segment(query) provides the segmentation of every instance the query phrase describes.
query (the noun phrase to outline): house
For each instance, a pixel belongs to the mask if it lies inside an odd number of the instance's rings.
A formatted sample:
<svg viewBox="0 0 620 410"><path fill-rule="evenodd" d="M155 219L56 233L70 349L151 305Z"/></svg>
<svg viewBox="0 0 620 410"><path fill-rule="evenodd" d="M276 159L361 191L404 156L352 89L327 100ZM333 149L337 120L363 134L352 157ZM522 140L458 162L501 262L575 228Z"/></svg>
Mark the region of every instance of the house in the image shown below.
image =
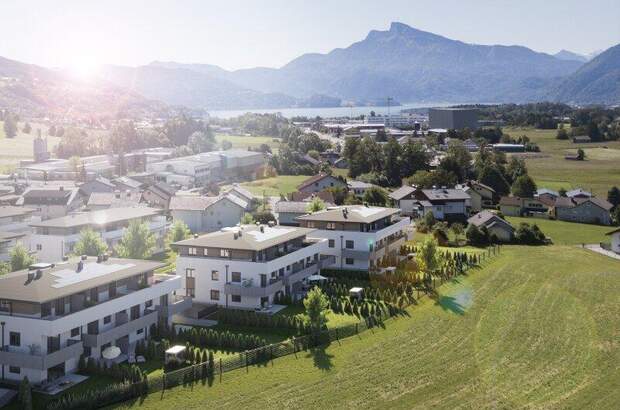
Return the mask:
<svg viewBox="0 0 620 410"><path fill-rule="evenodd" d="M170 212L174 220L182 220L189 228L193 233L210 232L239 224L248 206L247 202L231 194L226 194L215 197L197 196L173 196L170 202Z"/></svg>
<svg viewBox="0 0 620 410"><path fill-rule="evenodd" d="M327 240L315 237L315 230L295 227L260 225L243 225L232 228L224 228L218 231L175 243L172 246L179 254L176 264L178 274L184 278L183 291L186 296L192 297L194 303L222 306L229 308L254 309L265 308L276 302L281 296L288 295L295 299L300 298L304 279L319 272L324 265L333 263L333 257L321 257L327 248Z"/></svg>
<svg viewBox="0 0 620 410"><path fill-rule="evenodd" d="M581 188L576 188L578 189L571 190L566 192L566 197L571 198L583 198L583 199L587 198L591 198L593 196L591 192L586 191Z"/></svg>
<svg viewBox="0 0 620 410"><path fill-rule="evenodd" d="M26 233L10 232L0 231L0 262L6 262L10 261L10 251L19 243L26 242L24 246L28 247L28 234Z"/></svg>
<svg viewBox="0 0 620 410"><path fill-rule="evenodd" d="M502 213L507 216L521 216L530 215L536 213L546 213L549 211L549 207L542 201L536 198L525 198L510 196L505 196L500 199L499 206Z"/></svg>
<svg viewBox="0 0 620 410"><path fill-rule="evenodd" d="M307 192L293 192L289 194L289 201L301 202L303 201L308 202L312 200L316 197L320 198L320 199L326 203L334 203L335 201L332 192L328 191L322 191L317 193Z"/></svg>
<svg viewBox="0 0 620 410"><path fill-rule="evenodd" d="M111 346L118 346L125 357L132 352L137 342L148 337L152 325L161 322L170 322L170 317L181 309L191 308L191 299L177 298L172 293L181 287L181 277L174 275L154 274L155 270L165 265L159 262L139 260L90 257L58 265L38 263L27 269L0 276L0 316L6 344L0 352L3 377L19 383L26 376L32 384L50 381L77 371L80 357L98 359L102 358L102 351Z"/></svg>
<svg viewBox="0 0 620 410"><path fill-rule="evenodd" d="M485 227L489 233L490 237L494 237L501 242L511 242L514 236L515 229L510 223L496 215L496 214L488 210L484 210L467 219L468 224L474 225L479 228Z"/></svg>
<svg viewBox="0 0 620 410"><path fill-rule="evenodd" d="M469 194L460 189L437 188L429 189L421 189L414 187L403 186L390 194L390 196L401 210L403 215L409 215L415 217L422 217L431 211L437 220L457 221L465 221L467 217L467 210L470 205L471 198Z"/></svg>
<svg viewBox="0 0 620 410"><path fill-rule="evenodd" d="M280 201L276 203L274 211L279 225L294 226L299 226L299 222L296 218L308 213L308 208L313 197L309 197L305 200L299 201ZM332 203L325 201L325 207L331 207L336 206Z"/></svg>
<svg viewBox="0 0 620 410"><path fill-rule="evenodd" d="M573 144L574 143L588 143L592 142L591 138L589 136L583 135L581 136L576 136L572 137Z"/></svg>
<svg viewBox="0 0 620 410"><path fill-rule="evenodd" d="M33 215L38 216L43 220L65 216L83 206L83 198L77 187L67 188L63 186L51 186L36 187L30 188L25 191L15 205L35 209Z"/></svg>
<svg viewBox="0 0 620 410"><path fill-rule="evenodd" d="M347 185L345 181L341 178L326 174L320 174L307 179L302 182L297 188L298 191L308 193L313 193L320 192L326 189L338 187L347 189Z"/></svg>
<svg viewBox="0 0 620 410"><path fill-rule="evenodd" d="M31 208L12 206L0 206L0 231L6 232L29 233L30 231L29 223L30 223L40 218L34 217L35 210Z"/></svg>
<svg viewBox="0 0 620 410"><path fill-rule="evenodd" d="M142 197L144 202L150 206L164 209L168 211L171 198L175 195L177 189L175 189L166 183L162 182L158 182L148 186L142 193Z"/></svg>
<svg viewBox="0 0 620 410"><path fill-rule="evenodd" d="M139 181L126 176L122 176L114 179L112 182L115 186L115 190L124 191L132 190L135 191L141 191L144 187L146 185Z"/></svg>
<svg viewBox="0 0 620 410"><path fill-rule="evenodd" d="M124 192L116 191L114 192L93 192L90 196L87 203L87 208L92 211L113 208L138 206L142 200L142 192L128 191Z"/></svg>
<svg viewBox="0 0 620 410"><path fill-rule="evenodd" d="M89 198L93 192L104 192L108 193L113 192L117 189L115 184L112 183L109 179L102 177L98 177L98 178L84 183L79 186L80 192L85 198Z"/></svg>
<svg viewBox="0 0 620 410"><path fill-rule="evenodd" d="M474 180L470 180L464 184L455 186L457 189L461 189L471 197L469 204L469 209L474 212L479 212L484 208L490 208L494 206L494 200L496 193L494 189L486 185Z"/></svg>
<svg viewBox="0 0 620 410"><path fill-rule="evenodd" d="M620 254L620 228L619 228L605 234L611 237L611 250L616 253Z"/></svg>
<svg viewBox="0 0 620 410"><path fill-rule="evenodd" d="M338 158L333 164L334 167L340 169L344 169L348 168L349 165L347 159L345 158Z"/></svg>
<svg viewBox="0 0 620 410"><path fill-rule="evenodd" d="M375 185L361 181L354 180L352 181L348 181L347 184L349 191L353 193L356 196L360 198L364 196L365 192L371 188L376 187Z"/></svg>
<svg viewBox="0 0 620 410"><path fill-rule="evenodd" d="M415 187L405 185L397 189L389 194L389 198L394 202L395 206L401 210L401 214L407 216L414 216L414 209L416 208L417 202L415 195L416 189Z"/></svg>
<svg viewBox="0 0 620 410"><path fill-rule="evenodd" d="M337 152L331 149L329 149L320 153L320 157L324 160L328 162L333 166L341 157L341 155Z"/></svg>
<svg viewBox="0 0 620 410"><path fill-rule="evenodd" d="M550 207L555 203L556 199L560 196L558 192L549 189L543 188L537 190L535 197L546 205Z"/></svg>
<svg viewBox="0 0 620 410"><path fill-rule="evenodd" d="M118 208L113 208L69 215L30 224L33 229L31 237L31 248L36 251L38 260L45 262L58 262L73 253L75 245L79 240L81 231L88 228L92 229L99 234L111 251L120 242L129 224L134 221L146 222L150 233L154 235L156 240L154 254L164 251L164 240L167 230L166 218L159 209L142 207Z"/></svg>
<svg viewBox="0 0 620 410"><path fill-rule="evenodd" d="M304 162L309 165L313 166L317 166L319 165L321 161L307 154L304 155L299 157L299 161L302 162Z"/></svg>
<svg viewBox="0 0 620 410"><path fill-rule="evenodd" d="M229 190L226 193L237 197L248 204L246 211L250 211L256 201L256 197L248 190L242 187L238 184L233 184L233 187Z"/></svg>
<svg viewBox="0 0 620 410"><path fill-rule="evenodd" d="M302 228L317 229L312 236L328 239L328 247L326 254L336 257L334 268L353 270L364 270L373 269L390 258L400 259L400 248L407 239L411 220L407 217L401 217L399 209L395 208L373 207L361 205L335 207L301 216L297 218Z"/></svg>
<svg viewBox="0 0 620 410"><path fill-rule="evenodd" d="M588 223L604 225L611 225L612 221L610 210L613 208L613 205L607 201L596 197L586 198L575 196L573 197L559 197L552 208L551 213L555 218L559 220L583 223Z"/></svg>

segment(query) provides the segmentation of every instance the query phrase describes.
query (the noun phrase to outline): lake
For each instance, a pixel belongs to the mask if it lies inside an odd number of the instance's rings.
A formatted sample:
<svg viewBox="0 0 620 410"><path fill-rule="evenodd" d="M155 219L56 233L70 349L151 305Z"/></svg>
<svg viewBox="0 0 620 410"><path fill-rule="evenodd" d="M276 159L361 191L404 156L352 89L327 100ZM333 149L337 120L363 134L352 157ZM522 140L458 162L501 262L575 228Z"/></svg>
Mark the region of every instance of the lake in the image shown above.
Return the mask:
<svg viewBox="0 0 620 410"><path fill-rule="evenodd" d="M354 116L369 115L372 110L378 115L384 115L388 113L388 106L358 106L356 107L340 107L318 108L291 108L269 109L226 110L215 110L209 111L209 116L225 119L236 117L248 112L253 113L281 113L284 117L289 118L299 116L305 116L311 118L318 116L325 118ZM455 103L431 103L427 102L425 103L409 103L398 106L393 106L389 109L391 114L398 114L400 110L414 108L443 107L455 105Z"/></svg>

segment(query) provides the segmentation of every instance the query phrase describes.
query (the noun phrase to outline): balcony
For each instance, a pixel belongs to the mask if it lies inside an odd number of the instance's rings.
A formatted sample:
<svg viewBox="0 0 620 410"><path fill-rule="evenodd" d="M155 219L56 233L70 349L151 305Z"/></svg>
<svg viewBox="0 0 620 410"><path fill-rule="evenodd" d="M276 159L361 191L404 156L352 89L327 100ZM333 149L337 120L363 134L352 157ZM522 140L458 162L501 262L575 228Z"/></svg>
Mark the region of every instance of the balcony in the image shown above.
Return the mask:
<svg viewBox="0 0 620 410"><path fill-rule="evenodd" d="M188 296L182 296L176 295L170 302L167 306L158 306L158 308L161 313L163 317L170 317L173 315L183 312L192 307L192 298Z"/></svg>
<svg viewBox="0 0 620 410"><path fill-rule="evenodd" d="M365 251L352 249L348 249L344 248L346 249L342 249L341 254L343 258L363 259L368 260L370 257L371 252L369 251Z"/></svg>
<svg viewBox="0 0 620 410"><path fill-rule="evenodd" d="M264 287L250 286L244 286L238 283L226 283L224 291L227 294L231 294L249 297L265 297L273 294L282 288L284 284L282 278L277 278L271 283Z"/></svg>
<svg viewBox="0 0 620 410"><path fill-rule="evenodd" d="M319 268L319 263L313 263L298 271L289 275L283 277L284 283L286 285L291 285L294 283L301 281L301 280L318 272ZM335 261L335 256L334 259Z"/></svg>
<svg viewBox="0 0 620 410"><path fill-rule="evenodd" d="M158 320L158 311L150 311L142 316L134 320L119 324L111 329L95 334L83 334L82 339L84 343L84 346L91 347L97 347L116 340L140 329L149 327L153 324L156 324Z"/></svg>
<svg viewBox="0 0 620 410"><path fill-rule="evenodd" d="M46 370L51 367L61 364L70 359L79 357L83 352L84 345L82 341L73 340L69 339L66 347L51 353L32 352L28 350L21 350L6 345L4 350L0 350L0 363L6 366L13 366L39 370Z"/></svg>
<svg viewBox="0 0 620 410"><path fill-rule="evenodd" d="M336 257L333 255L321 255L318 263L320 269L327 268L335 264L336 262Z"/></svg>

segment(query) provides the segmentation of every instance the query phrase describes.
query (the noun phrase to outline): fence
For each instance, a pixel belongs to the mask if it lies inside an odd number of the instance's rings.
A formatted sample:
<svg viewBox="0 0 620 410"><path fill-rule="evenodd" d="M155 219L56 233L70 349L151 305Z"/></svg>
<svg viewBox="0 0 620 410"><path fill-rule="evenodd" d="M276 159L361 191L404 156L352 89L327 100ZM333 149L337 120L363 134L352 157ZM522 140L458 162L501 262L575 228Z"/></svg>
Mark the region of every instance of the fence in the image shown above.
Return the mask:
<svg viewBox="0 0 620 410"><path fill-rule="evenodd" d="M157 392L181 385L192 385L199 382L210 385L215 379L221 380L224 373L243 368L249 371L249 366L260 365L266 365L271 361L277 358L293 354L353 336L369 329L382 325L383 321L391 316L390 312L381 311L381 314L375 317L371 316L357 323L325 330L316 335L308 335L296 337L277 343L246 351L214 361L212 365L207 362L200 363L151 377L144 381L131 384L123 384L118 386L118 394L113 394L98 398L87 406L84 401L72 403L62 399L54 401L48 404L47 409L52 410L74 408L97 408L106 406L139 397L143 395ZM495 246L483 253L481 258L483 262L499 253L501 247ZM463 272L472 267L468 264L464 266Z"/></svg>

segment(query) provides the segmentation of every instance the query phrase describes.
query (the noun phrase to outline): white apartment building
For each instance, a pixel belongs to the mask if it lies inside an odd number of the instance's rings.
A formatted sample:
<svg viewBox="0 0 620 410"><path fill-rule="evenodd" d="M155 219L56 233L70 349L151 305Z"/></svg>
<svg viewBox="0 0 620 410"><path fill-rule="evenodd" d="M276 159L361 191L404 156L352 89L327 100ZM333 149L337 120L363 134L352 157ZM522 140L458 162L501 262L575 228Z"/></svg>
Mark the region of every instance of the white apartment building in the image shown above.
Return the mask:
<svg viewBox="0 0 620 410"><path fill-rule="evenodd" d="M127 208L119 207L89 212L72 214L62 217L31 224L33 231L31 238L31 249L36 252L38 260L45 262L56 262L73 253L74 246L79 240L81 231L85 229L90 228L98 232L112 250L122 238L126 229L132 221L142 221L147 223L150 231L156 238L156 246L155 253L162 252L164 248L164 240L167 230L166 216L162 214L162 210L148 207L131 207Z"/></svg>
<svg viewBox="0 0 620 410"><path fill-rule="evenodd" d="M255 225L244 225L236 227L229 228L175 243L173 247L180 253L177 262L177 275L184 277L183 291L186 296L191 296L194 303L223 306L231 308L254 309L269 306L278 295L290 295L295 298L302 287L302 280L320 271L321 267L333 263L333 258L322 256L327 249L327 239L314 238L315 230L295 227Z"/></svg>
<svg viewBox="0 0 620 410"><path fill-rule="evenodd" d="M395 208L373 207L360 205L329 208L325 210L302 216L297 218L301 227L316 229L312 236L328 239L328 247L326 253L335 257L333 268L355 270L366 270L375 268L380 261L387 257L399 257L400 248L409 238L410 218L400 216L400 210Z"/></svg>
<svg viewBox="0 0 620 410"><path fill-rule="evenodd" d="M0 277L0 335L4 348L0 350L1 378L19 381L27 376L31 383L50 381L77 370L80 355L100 359L102 351L111 346L119 346L124 357L135 349L136 342L147 337L151 326L161 320L170 321L171 315L191 307L191 300L187 298L176 298L172 293L182 286L180 276L154 274L154 270L164 265L158 262L126 259L85 258L59 264L37 264L26 270L11 273Z"/></svg>

